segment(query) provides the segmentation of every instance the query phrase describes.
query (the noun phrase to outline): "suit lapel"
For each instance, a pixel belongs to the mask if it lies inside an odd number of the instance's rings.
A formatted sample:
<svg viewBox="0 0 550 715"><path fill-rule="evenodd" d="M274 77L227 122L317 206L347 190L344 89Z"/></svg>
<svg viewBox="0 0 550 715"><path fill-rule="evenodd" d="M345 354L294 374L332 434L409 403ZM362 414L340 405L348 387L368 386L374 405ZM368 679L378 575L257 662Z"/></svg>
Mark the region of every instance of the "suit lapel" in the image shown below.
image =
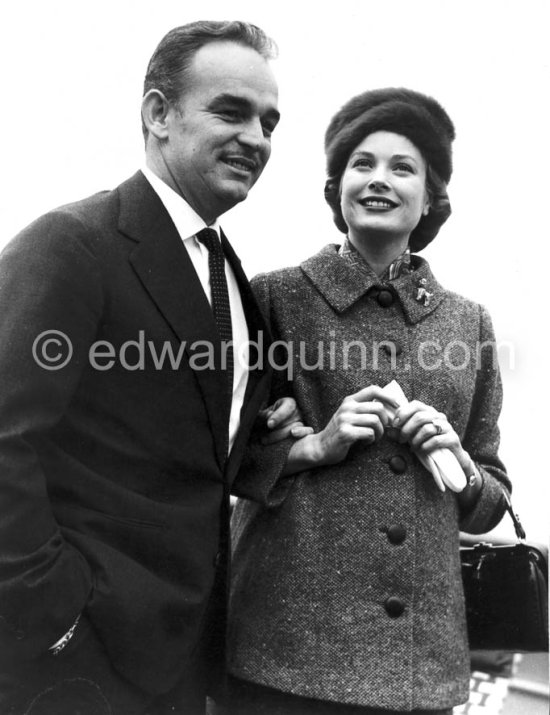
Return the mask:
<svg viewBox="0 0 550 715"><path fill-rule="evenodd" d="M248 328L251 351L249 376L245 398L245 406L258 381L268 366L268 351L271 340L270 333L243 269L240 260L222 230L221 239L224 252L232 268L238 283Z"/></svg>
<svg viewBox="0 0 550 715"><path fill-rule="evenodd" d="M250 361L251 367L249 378L247 393L249 392L250 386L254 387L255 382L266 368L268 363L268 351L271 340L269 329L264 319L250 286L249 280L243 270L240 260L222 230L221 239L224 252L232 268L238 283L248 328L252 351Z"/></svg>
<svg viewBox="0 0 550 715"><path fill-rule="evenodd" d="M196 360L196 366L220 364L220 341L210 305L185 247L173 223L158 196L142 173L138 173L119 187L120 205L119 230L137 243L130 256L130 262L145 288L180 341L184 341L190 361ZM218 461L221 467L225 461L224 447L228 421L228 416L224 401L218 398L225 393L225 378L219 369L195 369L195 374L202 393L215 439Z"/></svg>
<svg viewBox="0 0 550 715"><path fill-rule="evenodd" d="M228 480L231 482L238 467L249 436L250 430L264 399L267 395L270 371L269 366L269 347L271 343L271 335L242 267L240 260L222 230L221 239L225 254L232 268L238 283L249 332L250 349L250 367L247 386L243 405L241 412L240 429L232 449L227 470Z"/></svg>

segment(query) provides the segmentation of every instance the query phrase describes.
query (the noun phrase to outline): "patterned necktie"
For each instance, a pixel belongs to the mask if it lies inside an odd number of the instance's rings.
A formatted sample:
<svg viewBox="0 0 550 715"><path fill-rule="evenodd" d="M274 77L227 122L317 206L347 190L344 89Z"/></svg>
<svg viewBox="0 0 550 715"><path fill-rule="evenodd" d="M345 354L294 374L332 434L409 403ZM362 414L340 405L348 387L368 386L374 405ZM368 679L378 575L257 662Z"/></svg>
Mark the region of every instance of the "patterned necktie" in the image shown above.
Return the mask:
<svg viewBox="0 0 550 715"><path fill-rule="evenodd" d="M232 330L230 306L227 282L225 272L225 262L223 250L217 232L210 228L204 228L196 234L197 238L208 250L208 257L213 311L215 320L222 343L222 370L225 365L229 405L231 407L233 392L233 379L234 363L233 346L228 344L232 341Z"/></svg>

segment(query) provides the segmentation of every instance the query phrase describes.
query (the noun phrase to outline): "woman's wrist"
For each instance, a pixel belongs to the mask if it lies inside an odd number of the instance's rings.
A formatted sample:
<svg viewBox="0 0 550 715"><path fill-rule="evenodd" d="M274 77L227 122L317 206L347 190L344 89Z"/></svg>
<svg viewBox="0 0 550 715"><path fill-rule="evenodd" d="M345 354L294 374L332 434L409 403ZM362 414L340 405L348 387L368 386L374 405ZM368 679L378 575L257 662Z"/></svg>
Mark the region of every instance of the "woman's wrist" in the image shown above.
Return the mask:
<svg viewBox="0 0 550 715"><path fill-rule="evenodd" d="M472 460L466 468L463 467L467 482L466 487L457 495L460 506L464 509L467 510L473 507L478 497L482 487L483 481L482 477Z"/></svg>
<svg viewBox="0 0 550 715"><path fill-rule="evenodd" d="M462 448L457 458L461 466L466 477L467 484L466 488L475 486L476 482L480 480L481 478L473 460L467 452Z"/></svg>
<svg viewBox="0 0 550 715"><path fill-rule="evenodd" d="M465 472L467 483L467 488L474 488L479 485L480 487L481 476L477 470L474 463L472 462L470 467L464 470Z"/></svg>
<svg viewBox="0 0 550 715"><path fill-rule="evenodd" d="M295 441L288 454L287 462L281 476L288 476L301 471L305 471L314 467L322 465L322 453L321 442L318 432L304 437Z"/></svg>

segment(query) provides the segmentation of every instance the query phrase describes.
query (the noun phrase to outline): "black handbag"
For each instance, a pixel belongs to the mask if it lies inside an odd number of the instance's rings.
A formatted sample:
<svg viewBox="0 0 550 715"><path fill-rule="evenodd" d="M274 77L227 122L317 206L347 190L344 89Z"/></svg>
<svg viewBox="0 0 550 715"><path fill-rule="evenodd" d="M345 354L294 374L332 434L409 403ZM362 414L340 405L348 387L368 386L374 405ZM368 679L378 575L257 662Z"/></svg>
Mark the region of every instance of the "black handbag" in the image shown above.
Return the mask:
<svg viewBox="0 0 550 715"><path fill-rule="evenodd" d="M545 546L526 542L526 535L517 515L513 511L508 494L504 492L507 510L513 521L518 541L514 543L505 542L499 539L470 545L474 539L471 535L461 534L461 546L460 551L465 599L469 645L472 650L493 650L517 652L548 652L548 550Z"/></svg>

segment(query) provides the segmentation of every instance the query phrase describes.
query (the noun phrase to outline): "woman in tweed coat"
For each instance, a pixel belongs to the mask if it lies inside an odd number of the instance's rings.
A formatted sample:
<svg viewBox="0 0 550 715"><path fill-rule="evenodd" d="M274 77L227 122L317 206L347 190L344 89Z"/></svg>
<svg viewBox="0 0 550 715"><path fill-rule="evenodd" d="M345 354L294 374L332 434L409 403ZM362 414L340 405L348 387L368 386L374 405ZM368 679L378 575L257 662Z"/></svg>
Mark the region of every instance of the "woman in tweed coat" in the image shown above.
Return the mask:
<svg viewBox="0 0 550 715"><path fill-rule="evenodd" d="M479 534L495 526L503 514L502 489L510 486L497 452L501 387L490 318L484 308L441 287L424 259L412 254L430 242L450 212L446 189L451 173L451 144L455 130L446 112L433 99L407 89L369 91L349 101L334 117L325 135L329 178L325 192L339 229L347 234L343 245L329 245L299 266L259 276L252 283L282 351L275 359L290 377L291 391L314 434L269 447L253 445L238 482L240 497L233 518L234 549L229 624L230 713L242 715L417 713L450 713L453 706L468 699L469 661L459 557L459 529ZM468 482L463 491L441 490L417 457L444 446L454 453ZM393 379L399 383L410 402L389 419L393 404L380 389Z"/></svg>

